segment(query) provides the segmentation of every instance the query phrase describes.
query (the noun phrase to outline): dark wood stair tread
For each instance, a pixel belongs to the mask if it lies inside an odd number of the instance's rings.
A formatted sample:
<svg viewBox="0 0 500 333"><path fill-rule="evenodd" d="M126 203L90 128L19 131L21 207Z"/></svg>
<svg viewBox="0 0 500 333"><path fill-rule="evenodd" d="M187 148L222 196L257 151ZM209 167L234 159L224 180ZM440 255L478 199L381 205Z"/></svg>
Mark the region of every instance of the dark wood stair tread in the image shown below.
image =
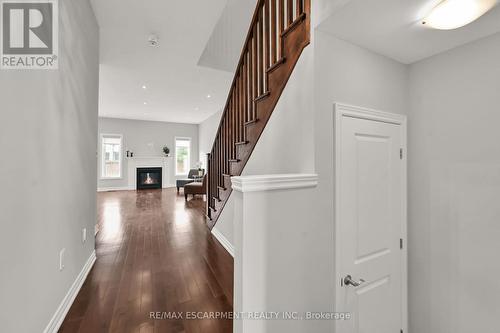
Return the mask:
<svg viewBox="0 0 500 333"><path fill-rule="evenodd" d="M283 57L279 59L278 58L277 62L270 66L266 71L268 73L269 73L280 67L284 62L285 64L286 59L287 58Z"/></svg>
<svg viewBox="0 0 500 333"><path fill-rule="evenodd" d="M245 126L247 126L255 124L257 121L258 123L258 119L252 119L254 120L250 120L244 123Z"/></svg>
<svg viewBox="0 0 500 333"><path fill-rule="evenodd" d="M282 39L284 37L297 27L298 27L301 22L306 18L306 14L304 13L303 13L297 17L292 23L292 24L285 29L281 34Z"/></svg>
<svg viewBox="0 0 500 333"><path fill-rule="evenodd" d="M269 97L270 93L268 90L267 92L265 92L259 96L254 99L255 102L258 102L268 97Z"/></svg>

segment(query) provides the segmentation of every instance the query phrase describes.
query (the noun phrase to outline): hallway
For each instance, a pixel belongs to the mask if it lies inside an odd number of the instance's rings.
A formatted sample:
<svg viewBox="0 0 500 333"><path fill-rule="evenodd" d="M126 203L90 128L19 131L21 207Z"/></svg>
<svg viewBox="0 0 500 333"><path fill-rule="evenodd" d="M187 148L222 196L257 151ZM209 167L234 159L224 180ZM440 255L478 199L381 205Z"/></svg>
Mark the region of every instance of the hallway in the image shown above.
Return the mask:
<svg viewBox="0 0 500 333"><path fill-rule="evenodd" d="M233 259L211 234L205 225L204 212L204 201L199 197L186 203L183 195L177 195L175 189L164 190L105 192L98 194L98 217L101 230L96 237L96 248L97 260L61 327L60 332L205 332L232 332L231 320L197 319L178 318L174 319L150 319L150 312L232 311L233 287Z"/></svg>

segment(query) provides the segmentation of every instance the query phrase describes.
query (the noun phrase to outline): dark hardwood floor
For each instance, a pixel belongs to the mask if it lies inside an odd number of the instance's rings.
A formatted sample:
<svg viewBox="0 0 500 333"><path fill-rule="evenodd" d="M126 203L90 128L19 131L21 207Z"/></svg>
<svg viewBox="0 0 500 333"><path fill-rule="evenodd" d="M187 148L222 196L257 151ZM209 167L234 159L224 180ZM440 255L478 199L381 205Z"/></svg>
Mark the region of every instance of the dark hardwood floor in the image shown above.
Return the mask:
<svg viewBox="0 0 500 333"><path fill-rule="evenodd" d="M98 194L98 216L101 229L97 236L96 245L97 260L64 321L59 332L121 332L204 332L232 332L232 321L217 319L187 319L185 313L179 319L150 319L150 312L172 312L213 311L232 312L233 286L233 259L211 234L205 225L204 216L204 203L200 196L185 203L183 194L177 195L175 189L162 190L107 192Z"/></svg>

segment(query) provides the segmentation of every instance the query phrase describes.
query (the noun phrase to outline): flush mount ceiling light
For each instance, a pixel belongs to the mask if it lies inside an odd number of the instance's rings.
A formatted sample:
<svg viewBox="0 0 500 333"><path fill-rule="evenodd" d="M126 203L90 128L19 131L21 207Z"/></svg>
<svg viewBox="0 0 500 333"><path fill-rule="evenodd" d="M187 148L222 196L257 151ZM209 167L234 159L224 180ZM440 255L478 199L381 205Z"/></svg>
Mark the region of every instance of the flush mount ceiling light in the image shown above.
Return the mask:
<svg viewBox="0 0 500 333"><path fill-rule="evenodd" d="M462 27L474 21L483 15L495 6L498 0L444 0L435 7L432 10L422 22L425 25L436 29L445 30L450 30Z"/></svg>

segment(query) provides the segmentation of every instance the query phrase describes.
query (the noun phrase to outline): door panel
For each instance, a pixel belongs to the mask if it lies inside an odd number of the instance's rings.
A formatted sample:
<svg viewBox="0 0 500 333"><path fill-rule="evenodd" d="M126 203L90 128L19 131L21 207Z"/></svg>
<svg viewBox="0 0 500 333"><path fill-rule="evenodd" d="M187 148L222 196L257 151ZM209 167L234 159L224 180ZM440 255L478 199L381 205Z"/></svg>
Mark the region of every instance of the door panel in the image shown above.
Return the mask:
<svg viewBox="0 0 500 333"><path fill-rule="evenodd" d="M385 122L346 116L340 117L341 124L337 138L340 142L337 146L338 151L337 176L337 215L338 267L341 282L345 276L350 275L355 282L360 282L359 287L343 283L337 285L337 311L352 313L352 320L337 323L337 333L398 333L403 326L402 287L402 259L400 247L400 238L402 238L403 212L403 162L400 157L400 149L403 145L401 125Z"/></svg>

